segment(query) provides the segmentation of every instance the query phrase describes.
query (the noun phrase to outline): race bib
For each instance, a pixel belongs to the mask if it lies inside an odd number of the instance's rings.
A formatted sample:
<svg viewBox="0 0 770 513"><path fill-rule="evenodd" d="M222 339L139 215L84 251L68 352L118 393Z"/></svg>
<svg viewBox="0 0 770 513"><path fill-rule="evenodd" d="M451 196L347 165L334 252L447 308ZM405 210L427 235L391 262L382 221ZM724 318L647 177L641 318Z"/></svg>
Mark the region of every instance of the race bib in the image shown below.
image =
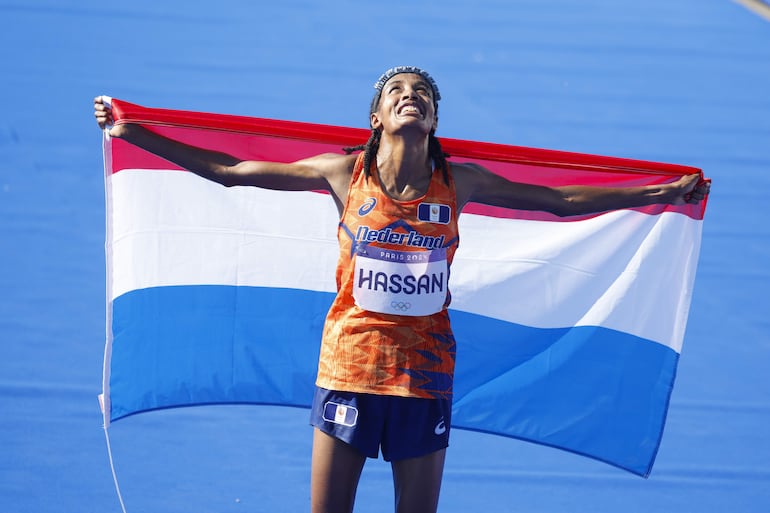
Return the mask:
<svg viewBox="0 0 770 513"><path fill-rule="evenodd" d="M357 249L355 260L355 276L353 286L353 294L356 304L364 310L381 313L411 316L424 316L439 312L445 304L448 290L448 268L445 248L410 252L384 249L361 244Z"/></svg>

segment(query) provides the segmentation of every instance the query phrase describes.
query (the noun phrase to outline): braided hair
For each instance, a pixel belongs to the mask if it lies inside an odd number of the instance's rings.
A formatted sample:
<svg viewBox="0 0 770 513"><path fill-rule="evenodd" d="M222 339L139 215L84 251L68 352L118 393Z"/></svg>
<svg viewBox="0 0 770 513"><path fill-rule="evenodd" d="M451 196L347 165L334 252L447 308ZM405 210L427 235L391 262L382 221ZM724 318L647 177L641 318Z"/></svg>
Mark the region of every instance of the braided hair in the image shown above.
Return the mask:
<svg viewBox="0 0 770 513"><path fill-rule="evenodd" d="M411 66L399 66L386 71L374 85L376 92L370 104L370 115L376 112L379 106L382 89L387 81L393 76L400 73L412 73L419 74L429 82L433 90L433 99L436 116L438 112L438 101L441 97L437 85L431 76L422 69ZM371 166L372 158L376 156L379 146L381 135L381 130L372 127L370 136L366 144L342 148L347 155L355 151L364 151L363 169L367 178L371 176ZM450 156L444 152L438 139L432 129L429 135L429 155L433 161L435 166L441 169L445 183L449 183L447 158Z"/></svg>

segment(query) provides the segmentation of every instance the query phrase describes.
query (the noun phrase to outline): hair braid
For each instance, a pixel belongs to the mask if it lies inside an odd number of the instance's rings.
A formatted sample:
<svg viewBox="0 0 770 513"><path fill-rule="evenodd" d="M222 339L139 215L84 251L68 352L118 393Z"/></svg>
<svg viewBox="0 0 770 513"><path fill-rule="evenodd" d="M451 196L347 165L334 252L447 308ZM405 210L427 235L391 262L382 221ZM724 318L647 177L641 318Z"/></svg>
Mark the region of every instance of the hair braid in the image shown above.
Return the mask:
<svg viewBox="0 0 770 513"><path fill-rule="evenodd" d="M440 168L442 172L442 175L446 184L449 185L448 166L447 160L445 160L451 156L444 152L438 139L432 130L429 136L429 154L436 166Z"/></svg>
<svg viewBox="0 0 770 513"><path fill-rule="evenodd" d="M381 131L373 128L366 144L352 147L346 147L342 149L346 154L350 154L354 151L364 151L363 169L367 178L371 176L370 168L371 166L372 158L376 156L379 146Z"/></svg>

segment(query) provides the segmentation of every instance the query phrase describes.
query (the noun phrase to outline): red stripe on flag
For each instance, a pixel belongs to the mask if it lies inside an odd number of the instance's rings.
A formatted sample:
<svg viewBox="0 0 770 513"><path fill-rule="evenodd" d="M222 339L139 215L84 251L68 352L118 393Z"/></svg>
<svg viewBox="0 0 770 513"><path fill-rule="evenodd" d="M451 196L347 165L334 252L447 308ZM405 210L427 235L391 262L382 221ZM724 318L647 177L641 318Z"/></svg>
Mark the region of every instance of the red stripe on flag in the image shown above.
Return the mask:
<svg viewBox="0 0 770 513"><path fill-rule="evenodd" d="M241 159L290 162L322 153L343 153L342 147L364 144L369 136L369 130L355 128L219 114L148 108L120 100L112 99L113 115L116 123L139 123L163 135L190 145L225 152ZM700 169L682 165L463 140L440 138L443 150L451 155L452 162L475 162L513 181L555 186L573 184L620 187L666 183L686 174L701 173ZM127 169L180 169L175 165L118 139L112 139L112 173ZM471 204L465 208L465 212L495 217L571 221L591 216L561 218L548 213L515 210ZM695 205L655 205L635 210L651 214L658 214L664 211L674 211L702 220L706 205L705 201Z"/></svg>

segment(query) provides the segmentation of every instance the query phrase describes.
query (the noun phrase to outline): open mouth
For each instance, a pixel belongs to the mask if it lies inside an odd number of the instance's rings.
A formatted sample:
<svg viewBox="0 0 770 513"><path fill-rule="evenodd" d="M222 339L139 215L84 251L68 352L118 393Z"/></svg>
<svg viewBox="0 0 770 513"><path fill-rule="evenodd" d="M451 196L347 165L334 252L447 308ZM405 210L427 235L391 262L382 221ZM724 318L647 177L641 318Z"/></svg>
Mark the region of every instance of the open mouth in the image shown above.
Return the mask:
<svg viewBox="0 0 770 513"><path fill-rule="evenodd" d="M422 117L425 115L418 106L414 104L404 104L396 111L400 115L416 115Z"/></svg>

